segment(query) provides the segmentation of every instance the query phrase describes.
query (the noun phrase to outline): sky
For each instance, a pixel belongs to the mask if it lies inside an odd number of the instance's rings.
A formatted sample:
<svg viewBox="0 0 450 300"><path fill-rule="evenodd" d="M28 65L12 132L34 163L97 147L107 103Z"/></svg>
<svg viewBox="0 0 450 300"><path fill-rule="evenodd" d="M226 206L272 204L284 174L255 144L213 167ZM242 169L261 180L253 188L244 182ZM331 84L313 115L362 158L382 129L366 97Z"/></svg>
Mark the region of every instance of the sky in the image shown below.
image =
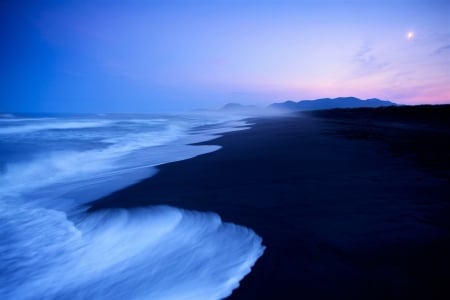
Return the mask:
<svg viewBox="0 0 450 300"><path fill-rule="evenodd" d="M230 102L261 105L284 101L346 96L390 100L401 104L450 103L450 1L444 0L362 0L232 1L160 1L116 0L36 1L6 0L0 2L0 112L162 112L219 107Z"/></svg>

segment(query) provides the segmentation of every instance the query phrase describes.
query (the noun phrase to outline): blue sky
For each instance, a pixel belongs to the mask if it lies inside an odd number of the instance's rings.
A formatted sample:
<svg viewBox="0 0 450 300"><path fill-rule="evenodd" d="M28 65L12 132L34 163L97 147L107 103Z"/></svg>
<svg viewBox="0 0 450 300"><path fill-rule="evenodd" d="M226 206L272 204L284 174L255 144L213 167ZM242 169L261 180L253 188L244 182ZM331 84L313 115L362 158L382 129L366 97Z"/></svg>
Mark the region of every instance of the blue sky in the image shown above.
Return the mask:
<svg viewBox="0 0 450 300"><path fill-rule="evenodd" d="M409 1L363 1L312 1L132 1L3 1L1 5L1 62L0 111L33 112L158 112L187 110L202 107L214 108L230 102L264 105L274 102L325 97L352 96L363 98L377 97L405 104L432 103L450 103L450 2L445 0Z"/></svg>

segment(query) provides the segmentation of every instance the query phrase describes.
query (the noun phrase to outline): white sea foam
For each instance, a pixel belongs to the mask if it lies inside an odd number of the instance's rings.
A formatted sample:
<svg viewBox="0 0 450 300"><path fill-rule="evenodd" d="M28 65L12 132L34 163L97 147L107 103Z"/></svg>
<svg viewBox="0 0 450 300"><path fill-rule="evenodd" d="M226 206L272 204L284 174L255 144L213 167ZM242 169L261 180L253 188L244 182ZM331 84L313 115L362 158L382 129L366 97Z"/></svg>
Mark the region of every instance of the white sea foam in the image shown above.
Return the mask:
<svg viewBox="0 0 450 300"><path fill-rule="evenodd" d="M27 125L13 126L6 126L0 128L0 134L13 134L33 132L37 131L61 129L70 129L91 128L98 127L107 126L111 124L111 122L106 120L90 121L80 121L50 122L44 123L41 118L38 123L31 124ZM27 121L26 120L19 120L21 121Z"/></svg>
<svg viewBox="0 0 450 300"><path fill-rule="evenodd" d="M263 252L260 238L249 229L229 223L223 223L216 214L186 211L170 207L159 206L141 209L104 211L88 215L75 221L68 220L64 213L48 209L14 208L2 207L0 220L2 242L0 248L2 259L0 299L188 299L220 299L229 295Z"/></svg>
<svg viewBox="0 0 450 300"><path fill-rule="evenodd" d="M28 198L39 189L43 193L42 189L47 190L42 196L53 198L73 190L75 185L89 184L90 185L102 183L110 188L106 190L111 192L124 186L110 185L108 181L118 181L114 178L134 171L140 168L147 168L174 161L188 159L201 154L217 150L219 146L186 146L185 141L189 135L179 126L173 125L154 132L148 132L132 133L108 138L100 141L108 145L102 148L96 148L92 150L79 151L71 150L42 153L34 157L33 161L28 161L17 163L9 163L4 166L4 170L0 175L0 197ZM133 181L124 180L128 185L142 178L135 176ZM80 201L86 202L94 200L90 197L86 197ZM211 139L214 135L208 135L206 139ZM178 139L179 143L170 144ZM148 172L141 175L149 175ZM54 185L58 185L57 189Z"/></svg>
<svg viewBox="0 0 450 300"><path fill-rule="evenodd" d="M16 122L33 121L40 121L38 122L45 120L51 120L55 118L1 118L0 116L0 122L5 122L3 123L10 122Z"/></svg>

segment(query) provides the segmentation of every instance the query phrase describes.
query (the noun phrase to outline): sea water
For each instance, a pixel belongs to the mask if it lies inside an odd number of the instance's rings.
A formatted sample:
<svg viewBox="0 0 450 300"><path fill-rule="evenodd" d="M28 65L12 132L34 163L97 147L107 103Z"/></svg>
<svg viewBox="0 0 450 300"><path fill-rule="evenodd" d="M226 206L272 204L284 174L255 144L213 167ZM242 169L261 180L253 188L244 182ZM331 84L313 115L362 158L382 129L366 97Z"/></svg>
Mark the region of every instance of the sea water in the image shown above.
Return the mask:
<svg viewBox="0 0 450 300"><path fill-rule="evenodd" d="M158 165L190 158L220 149L211 140L211 145L190 145L194 143L210 140L225 132L245 129L249 127L240 117L221 114L197 114L178 115L0 115L0 299L220 299L229 296L263 252L262 240L250 229L230 223L224 223L217 214L184 210L179 208L166 206L152 206L144 208L103 210L88 214L89 203L114 191L156 174Z"/></svg>

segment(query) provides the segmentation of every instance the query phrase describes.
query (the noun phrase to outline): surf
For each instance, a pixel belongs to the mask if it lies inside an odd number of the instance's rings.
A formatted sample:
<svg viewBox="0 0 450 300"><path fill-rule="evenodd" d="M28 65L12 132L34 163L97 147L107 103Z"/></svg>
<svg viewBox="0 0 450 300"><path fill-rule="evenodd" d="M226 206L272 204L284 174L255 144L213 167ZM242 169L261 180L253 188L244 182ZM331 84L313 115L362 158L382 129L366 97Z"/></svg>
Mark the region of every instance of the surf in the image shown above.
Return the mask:
<svg viewBox="0 0 450 300"><path fill-rule="evenodd" d="M206 153L219 150L220 146L191 144L210 140L225 132L248 129L248 124L238 119L207 117L182 117L116 118L101 115L101 120L58 119L58 126L43 125L55 120L25 120L11 122L13 130L2 129L7 138L0 141L0 152L5 153L0 165L0 237L2 241L0 248L0 299L221 299L230 295L264 251L261 238L250 229L235 224L223 222L219 216L211 212L195 212L167 206L155 206L142 208L105 210L88 212L90 202L147 177L156 175L159 164L191 158ZM30 123L41 123L40 130L30 130ZM7 156L15 147L24 151ZM32 142L34 147L20 146Z"/></svg>

